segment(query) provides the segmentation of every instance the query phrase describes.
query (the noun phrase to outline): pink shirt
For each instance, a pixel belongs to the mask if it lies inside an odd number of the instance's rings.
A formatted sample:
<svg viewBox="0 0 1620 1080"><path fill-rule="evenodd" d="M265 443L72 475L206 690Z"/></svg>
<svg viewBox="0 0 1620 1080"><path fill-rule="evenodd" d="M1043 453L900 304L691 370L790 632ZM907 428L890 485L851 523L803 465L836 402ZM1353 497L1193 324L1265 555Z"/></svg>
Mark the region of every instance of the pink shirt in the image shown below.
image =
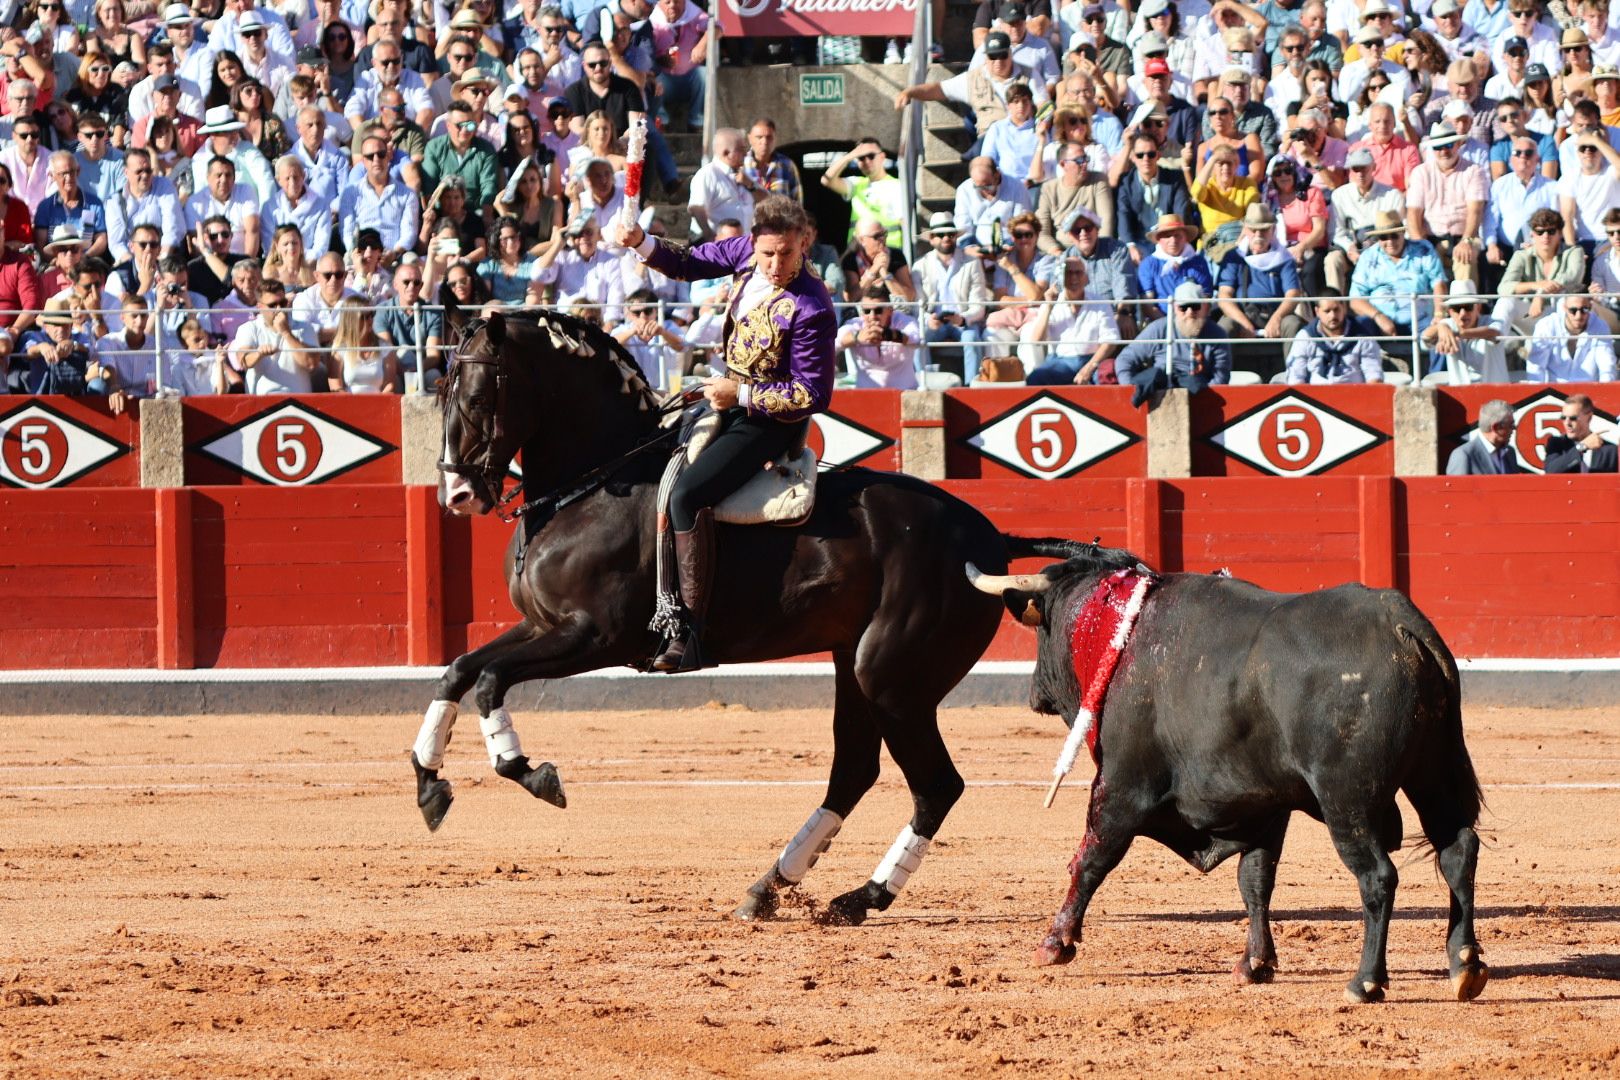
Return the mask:
<svg viewBox="0 0 1620 1080"><path fill-rule="evenodd" d="M1374 174L1375 180L1403 192L1407 190L1410 174L1422 161L1417 148L1411 143L1397 135L1386 144L1380 145L1368 137L1351 145L1350 150L1367 149L1374 158Z"/></svg>
<svg viewBox="0 0 1620 1080"><path fill-rule="evenodd" d="M674 23L669 22L660 6L655 6L650 17L655 55L660 58L667 57L670 61L668 72L673 75L684 75L696 67L691 54L707 32L709 16L689 0Z"/></svg>
<svg viewBox="0 0 1620 1080"><path fill-rule="evenodd" d="M1313 228L1316 221L1327 219L1327 200L1322 188L1313 185L1307 189L1303 196L1296 198L1277 212L1285 230L1288 244L1296 243Z"/></svg>
<svg viewBox="0 0 1620 1080"><path fill-rule="evenodd" d="M40 204L52 188L48 168L50 153L42 149L37 154L32 170L25 164L17 147L14 143L0 152L0 159L11 171L13 183L12 194L24 202L31 214L36 213Z"/></svg>
<svg viewBox="0 0 1620 1080"><path fill-rule="evenodd" d="M1488 181L1484 170L1479 165L1459 163L1450 173L1442 173L1434 162L1426 162L1412 170L1408 180L1407 208L1420 210L1431 236L1455 236L1462 234L1469 202L1485 202L1488 194Z"/></svg>

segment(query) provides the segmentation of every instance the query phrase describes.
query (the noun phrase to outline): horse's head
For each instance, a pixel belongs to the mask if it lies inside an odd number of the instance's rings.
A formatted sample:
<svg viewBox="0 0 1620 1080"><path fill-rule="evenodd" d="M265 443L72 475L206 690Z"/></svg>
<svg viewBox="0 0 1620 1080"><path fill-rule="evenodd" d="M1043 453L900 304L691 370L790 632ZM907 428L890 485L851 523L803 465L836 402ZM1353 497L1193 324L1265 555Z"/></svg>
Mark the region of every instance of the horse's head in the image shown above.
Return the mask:
<svg viewBox="0 0 1620 1080"><path fill-rule="evenodd" d="M496 312L485 319L475 319L462 324L459 341L446 377L438 385L443 414L444 444L439 467L442 475L438 497L442 506L456 514L488 513L499 503L508 468L528 434L511 423L513 365L505 355L507 342L505 318Z"/></svg>

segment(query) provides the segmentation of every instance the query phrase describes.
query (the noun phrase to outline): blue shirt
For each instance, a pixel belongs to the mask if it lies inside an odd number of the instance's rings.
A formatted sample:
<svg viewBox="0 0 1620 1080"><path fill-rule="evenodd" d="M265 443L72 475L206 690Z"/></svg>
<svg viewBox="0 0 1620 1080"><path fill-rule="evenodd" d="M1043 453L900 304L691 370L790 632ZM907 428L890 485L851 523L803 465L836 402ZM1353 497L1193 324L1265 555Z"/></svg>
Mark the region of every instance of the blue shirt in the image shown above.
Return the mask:
<svg viewBox="0 0 1620 1080"><path fill-rule="evenodd" d="M94 193L105 206L125 187L125 174L124 155L118 150L109 150L107 156L99 161L90 159L81 153L74 155L80 167L80 187Z"/></svg>
<svg viewBox="0 0 1620 1080"><path fill-rule="evenodd" d="M1433 291L1437 285L1446 281L1445 272L1433 248L1428 242L1408 240L1400 258L1394 260L1385 252L1381 243L1367 249L1358 262L1352 277L1350 296L1368 299L1376 309L1403 327L1411 327L1412 310L1406 296L1417 296L1417 325L1427 325L1431 316Z"/></svg>
<svg viewBox="0 0 1620 1080"><path fill-rule="evenodd" d="M35 230L43 230L48 238L51 230L63 224L69 224L75 227L79 235L88 245L96 235L107 232L107 226L104 203L89 191L81 188L79 206L75 208L66 207L59 193L54 193L46 197L40 204L34 215Z"/></svg>
<svg viewBox="0 0 1620 1080"><path fill-rule="evenodd" d="M339 207L339 218L345 247L352 250L360 228L375 228L379 232L385 251L413 249L417 242L420 219L420 204L416 193L401 183L389 183L379 195L368 180L364 180L344 190Z"/></svg>
<svg viewBox="0 0 1620 1080"><path fill-rule="evenodd" d="M442 338L442 317L439 311L424 304L421 308L422 341L418 342L415 335L416 327L415 312L400 306L396 300L380 308L373 317L373 330L380 335L385 335L396 347L401 371L416 371L416 345L425 346L429 338Z"/></svg>
<svg viewBox="0 0 1620 1080"><path fill-rule="evenodd" d="M1143 328L1137 339L1127 346L1116 360L1116 371L1121 384L1130 383L1137 373L1153 367L1166 368L1168 351L1168 369L1174 385L1200 389L1197 383L1228 384L1232 365L1230 347L1221 340L1197 346L1187 343L1178 332L1175 342L1166 342L1171 319L1161 316ZM1207 319L1198 336L1205 339L1224 339L1228 336L1214 319Z"/></svg>
<svg viewBox="0 0 1620 1080"><path fill-rule="evenodd" d="M1462 13L1462 20L1465 25L1487 40L1496 40L1506 35L1511 21L1508 10L1508 0L1501 0L1493 11L1487 9L1482 0L1467 0Z"/></svg>
<svg viewBox="0 0 1620 1080"><path fill-rule="evenodd" d="M525 300L534 269L535 259L524 256L514 274L509 275L503 272L500 262L493 258L487 259L477 266L477 272L490 287L494 300L504 303L522 304Z"/></svg>
<svg viewBox="0 0 1620 1080"><path fill-rule="evenodd" d="M1008 117L992 123L987 130L982 147L981 154L994 160L1004 176L1019 179L1027 178L1037 147L1036 125L1033 117L1023 125L1014 126Z"/></svg>
<svg viewBox="0 0 1620 1080"><path fill-rule="evenodd" d="M1192 281L1202 286L1208 294L1213 294L1215 287L1213 274L1203 253L1195 253L1183 260L1179 266L1173 268L1165 261L1157 258L1150 252L1137 267L1137 280L1142 295L1164 299L1170 297L1178 285L1186 281Z"/></svg>
<svg viewBox="0 0 1620 1080"><path fill-rule="evenodd" d="M1538 171L1528 186L1523 183L1510 171L1492 182L1481 234L1486 242L1496 242L1513 249L1529 238L1527 234L1528 220L1535 211L1542 209L1559 210L1559 186L1557 181L1549 180Z"/></svg>
<svg viewBox="0 0 1620 1080"><path fill-rule="evenodd" d="M260 212L261 252L272 251L274 233L280 225L289 223L297 226L302 237L307 257L313 260L329 251L333 228L332 199L308 187L300 201L295 207L279 187L272 199Z"/></svg>
<svg viewBox="0 0 1620 1080"><path fill-rule="evenodd" d="M1240 251L1234 248L1223 257L1219 269L1218 288L1233 288L1237 300L1283 299L1289 290L1302 290L1297 263L1291 258L1270 270L1261 270L1249 265Z"/></svg>

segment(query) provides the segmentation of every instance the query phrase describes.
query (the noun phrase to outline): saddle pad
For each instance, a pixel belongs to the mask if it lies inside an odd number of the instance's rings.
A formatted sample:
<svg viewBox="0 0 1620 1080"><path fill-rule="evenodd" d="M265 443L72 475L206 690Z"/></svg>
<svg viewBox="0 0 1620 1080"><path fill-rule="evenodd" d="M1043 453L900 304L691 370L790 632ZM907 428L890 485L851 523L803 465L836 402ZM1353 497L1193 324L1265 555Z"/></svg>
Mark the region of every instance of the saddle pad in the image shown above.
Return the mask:
<svg viewBox="0 0 1620 1080"><path fill-rule="evenodd" d="M817 484L817 457L812 449L805 447L793 456L785 456L759 472L735 492L723 499L715 508L716 521L744 525L774 524L779 525L797 525L806 520L813 510Z"/></svg>

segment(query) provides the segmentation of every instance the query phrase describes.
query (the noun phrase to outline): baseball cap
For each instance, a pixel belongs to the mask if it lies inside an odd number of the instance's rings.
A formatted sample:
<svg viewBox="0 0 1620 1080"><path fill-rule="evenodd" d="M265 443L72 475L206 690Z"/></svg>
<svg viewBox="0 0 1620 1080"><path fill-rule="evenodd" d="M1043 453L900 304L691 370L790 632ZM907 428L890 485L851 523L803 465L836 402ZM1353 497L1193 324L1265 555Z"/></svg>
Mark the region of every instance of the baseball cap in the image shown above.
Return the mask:
<svg viewBox="0 0 1620 1080"><path fill-rule="evenodd" d="M178 82L175 76L171 74L166 74L157 76L153 79L153 89L157 92L178 89Z"/></svg>
<svg viewBox="0 0 1620 1080"><path fill-rule="evenodd" d="M1368 148L1362 147L1351 151L1346 157L1346 167L1351 169L1365 167L1372 167L1375 163L1374 156Z"/></svg>
<svg viewBox="0 0 1620 1080"><path fill-rule="evenodd" d="M1546 66L1539 63L1535 63L1528 65L1526 69L1524 82L1546 81L1550 81L1550 75Z"/></svg>
<svg viewBox="0 0 1620 1080"><path fill-rule="evenodd" d="M1142 71L1145 76L1169 76L1170 70L1167 61L1161 57L1154 57L1147 60Z"/></svg>
<svg viewBox="0 0 1620 1080"><path fill-rule="evenodd" d="M1145 0L1140 9L1141 16L1145 19L1151 18L1168 11L1170 5L1169 0Z"/></svg>
<svg viewBox="0 0 1620 1080"><path fill-rule="evenodd" d="M1010 56L1011 44L1010 37L1005 32L993 31L985 39L984 47L986 57L994 59Z"/></svg>
<svg viewBox="0 0 1620 1080"><path fill-rule="evenodd" d="M1027 15L1024 5L1016 0L1011 0L1000 7L999 14L1001 21L1008 23L1026 21Z"/></svg>
<svg viewBox="0 0 1620 1080"><path fill-rule="evenodd" d="M1523 36L1515 35L1505 39L1503 49L1504 53L1511 51L1528 51L1528 43Z"/></svg>
<svg viewBox="0 0 1620 1080"><path fill-rule="evenodd" d="M327 59L320 49L314 46L305 45L299 48L296 54L296 63L311 66L323 65L327 63Z"/></svg>
<svg viewBox="0 0 1620 1080"><path fill-rule="evenodd" d="M1184 281L1175 287L1173 295L1173 302L1177 304L1205 303L1209 298L1202 286L1194 281Z"/></svg>

